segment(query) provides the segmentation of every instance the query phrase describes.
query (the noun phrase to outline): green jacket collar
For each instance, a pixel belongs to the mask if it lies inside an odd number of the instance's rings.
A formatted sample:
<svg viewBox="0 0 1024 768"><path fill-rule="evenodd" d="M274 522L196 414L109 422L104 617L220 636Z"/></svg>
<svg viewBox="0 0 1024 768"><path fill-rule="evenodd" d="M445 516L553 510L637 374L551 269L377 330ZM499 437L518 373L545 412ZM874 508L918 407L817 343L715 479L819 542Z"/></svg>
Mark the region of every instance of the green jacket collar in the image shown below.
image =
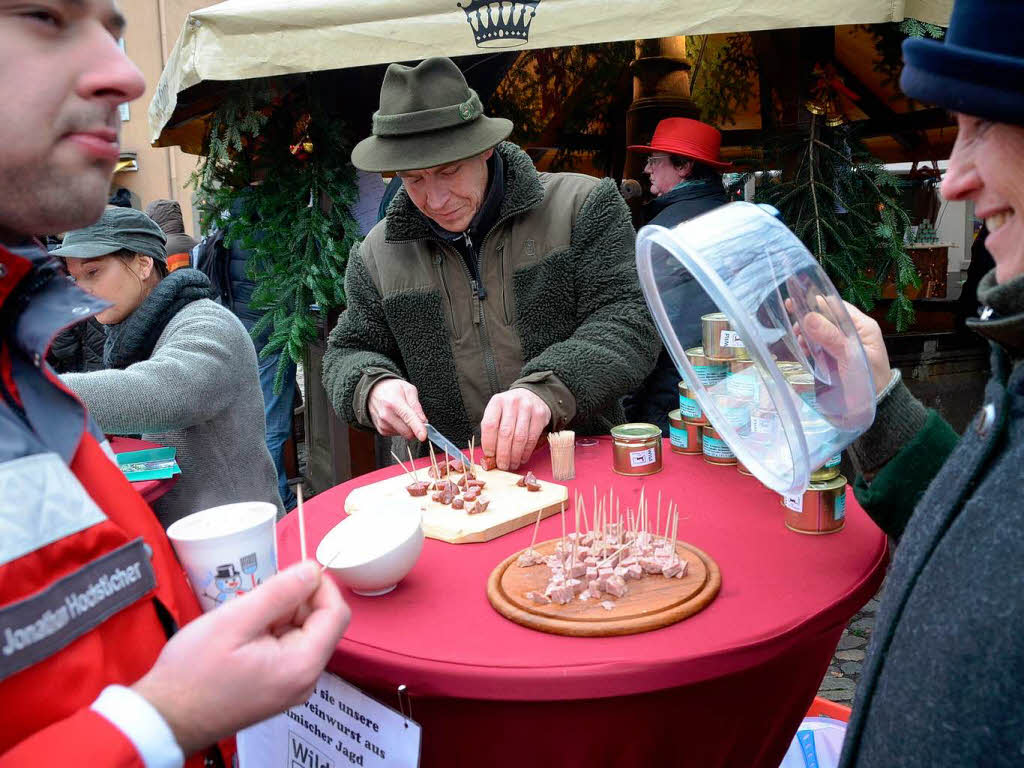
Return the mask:
<svg viewBox="0 0 1024 768"><path fill-rule="evenodd" d="M504 162L504 195L497 218L497 222L535 207L543 201L544 191L538 174L529 155L510 142L503 142L495 148ZM396 194L387 214L385 226L385 241L390 242L402 242L436 237L426 219L414 205L402 187Z"/></svg>
<svg viewBox="0 0 1024 768"><path fill-rule="evenodd" d="M1024 357L1024 275L1017 277L1002 285L996 283L994 268L984 276L980 282L977 291L978 300L983 306L980 318L966 320L967 326L984 337L1003 346L1012 358L1017 359Z"/></svg>

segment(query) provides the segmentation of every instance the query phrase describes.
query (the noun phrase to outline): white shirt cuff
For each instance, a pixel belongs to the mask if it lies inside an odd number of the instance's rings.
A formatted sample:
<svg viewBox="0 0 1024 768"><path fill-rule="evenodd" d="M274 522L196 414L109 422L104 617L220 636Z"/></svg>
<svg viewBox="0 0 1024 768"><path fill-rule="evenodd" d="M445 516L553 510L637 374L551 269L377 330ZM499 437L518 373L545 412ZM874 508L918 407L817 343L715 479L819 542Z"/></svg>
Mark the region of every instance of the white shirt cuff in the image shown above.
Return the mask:
<svg viewBox="0 0 1024 768"><path fill-rule="evenodd" d="M111 685L106 687L92 704L91 709L103 716L124 733L134 746L147 768L183 768L184 756L170 728L160 713L144 697L128 688L118 685Z"/></svg>

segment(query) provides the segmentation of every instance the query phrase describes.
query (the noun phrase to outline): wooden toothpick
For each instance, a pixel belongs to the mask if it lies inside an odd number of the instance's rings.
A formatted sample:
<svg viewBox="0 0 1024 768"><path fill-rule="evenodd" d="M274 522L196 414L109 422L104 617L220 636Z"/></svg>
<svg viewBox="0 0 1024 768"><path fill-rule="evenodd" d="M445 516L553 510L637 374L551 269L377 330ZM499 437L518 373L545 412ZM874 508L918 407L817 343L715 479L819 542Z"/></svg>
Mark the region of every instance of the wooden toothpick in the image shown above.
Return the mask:
<svg viewBox="0 0 1024 768"><path fill-rule="evenodd" d="M300 556L302 561L307 560L307 553L305 527L304 521L303 498L302 484L300 482L296 488L298 519L300 542Z"/></svg>

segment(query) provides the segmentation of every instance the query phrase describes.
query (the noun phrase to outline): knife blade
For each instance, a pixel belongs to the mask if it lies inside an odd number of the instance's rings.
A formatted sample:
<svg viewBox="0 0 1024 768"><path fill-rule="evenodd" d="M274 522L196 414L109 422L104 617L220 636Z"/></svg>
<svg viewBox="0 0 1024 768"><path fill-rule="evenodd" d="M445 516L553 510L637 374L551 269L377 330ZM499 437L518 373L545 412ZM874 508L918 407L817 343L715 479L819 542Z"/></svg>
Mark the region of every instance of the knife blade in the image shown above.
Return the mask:
<svg viewBox="0 0 1024 768"><path fill-rule="evenodd" d="M445 452L448 456L461 462L464 467L469 464L465 456L462 452L454 443L444 436L435 428L431 424L427 423L426 428L428 439L436 446Z"/></svg>

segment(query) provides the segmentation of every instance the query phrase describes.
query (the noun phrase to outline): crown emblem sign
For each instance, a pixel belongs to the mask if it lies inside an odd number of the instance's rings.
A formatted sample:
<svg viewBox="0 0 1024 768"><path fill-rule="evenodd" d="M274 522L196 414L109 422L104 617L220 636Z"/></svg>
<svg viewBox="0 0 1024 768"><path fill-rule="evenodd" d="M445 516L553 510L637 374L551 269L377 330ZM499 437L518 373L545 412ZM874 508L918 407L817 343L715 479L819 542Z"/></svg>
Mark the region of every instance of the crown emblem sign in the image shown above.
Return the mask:
<svg viewBox="0 0 1024 768"><path fill-rule="evenodd" d="M500 48L516 46L528 42L529 29L536 12L536 7L542 0L471 0L468 4L456 3L464 11L475 38L476 46L482 48Z"/></svg>

